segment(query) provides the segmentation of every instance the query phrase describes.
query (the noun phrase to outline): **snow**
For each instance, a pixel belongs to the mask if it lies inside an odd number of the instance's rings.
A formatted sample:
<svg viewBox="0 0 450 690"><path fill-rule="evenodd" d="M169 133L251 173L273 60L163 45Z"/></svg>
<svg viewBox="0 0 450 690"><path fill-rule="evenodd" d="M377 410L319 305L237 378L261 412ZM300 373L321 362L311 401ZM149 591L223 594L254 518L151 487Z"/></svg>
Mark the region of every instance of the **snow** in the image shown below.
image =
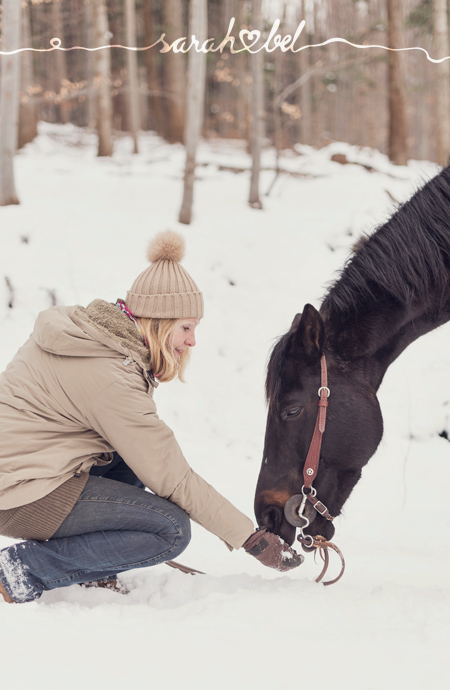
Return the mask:
<svg viewBox="0 0 450 690"><path fill-rule="evenodd" d="M265 568L241 550L231 554L219 540L194 524L192 543L179 560L208 574L192 576L162 566L132 571L121 577L130 594L74 586L45 593L39 601L19 606L1 604L1 687L58 690L152 686L172 689L273 688L292 684L322 688L372 690L441 685L447 674L447 649L450 638L450 513L447 507L450 445L439 433L450 427L448 324L415 342L388 371L379 394L385 421L385 437L336 523L335 541L346 559L346 571L339 583L327 588L314 582L322 567L310 554L296 571L282 574ZM184 160L183 147L168 145L152 134L141 135L141 154L133 157L129 138L119 137L113 159L96 159L95 136L73 126L40 125L40 136L17 155L16 172L20 206L0 209L2 245L0 283L0 364L3 368L31 331L36 315L56 298L59 303L85 305L97 296L110 301L123 297L138 273L146 267L145 248L153 234L170 226L186 237L187 253L184 265L204 292L206 308L185 384L161 384L155 394L159 413L173 429L191 465L244 512L253 517L253 497L262 454L265 421L264 378L269 350L307 301L316 306L360 235L374 228L424 180L438 172L434 164L419 160L397 168L378 152L337 142L318 151L302 146L282 156L281 166L290 172L279 177L261 212L247 207L249 159L241 142L201 143L195 193L195 218L191 227L177 224ZM372 173L360 165L341 165L329 159L334 152L375 169ZM275 172L265 168L260 182L263 192L269 188ZM339 573L340 559L332 553L328 577ZM263 168L273 166L274 151L264 152ZM221 165L247 169L239 174L218 169ZM13 309L7 307L10 296L5 276L13 287ZM13 541L0 537L0 548Z"/></svg>
<svg viewBox="0 0 450 690"><path fill-rule="evenodd" d="M10 553L10 550L0 552L0 568L14 592L21 597L28 597L33 588L27 583L26 574L27 566L21 564L19 550L25 547L20 543L13 546L12 549L13 553Z"/></svg>

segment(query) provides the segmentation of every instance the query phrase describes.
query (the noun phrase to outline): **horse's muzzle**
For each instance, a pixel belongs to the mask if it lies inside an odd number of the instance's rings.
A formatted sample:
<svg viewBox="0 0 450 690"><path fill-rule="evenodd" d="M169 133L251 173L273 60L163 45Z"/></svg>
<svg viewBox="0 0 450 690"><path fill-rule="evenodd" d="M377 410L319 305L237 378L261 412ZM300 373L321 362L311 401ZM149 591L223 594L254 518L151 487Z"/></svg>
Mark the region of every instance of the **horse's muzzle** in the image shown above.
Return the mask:
<svg viewBox="0 0 450 690"><path fill-rule="evenodd" d="M264 508L258 520L259 526L266 527L268 531L278 535L289 544L292 545L295 539L296 528L290 525L285 518L283 507L276 505L269 505Z"/></svg>

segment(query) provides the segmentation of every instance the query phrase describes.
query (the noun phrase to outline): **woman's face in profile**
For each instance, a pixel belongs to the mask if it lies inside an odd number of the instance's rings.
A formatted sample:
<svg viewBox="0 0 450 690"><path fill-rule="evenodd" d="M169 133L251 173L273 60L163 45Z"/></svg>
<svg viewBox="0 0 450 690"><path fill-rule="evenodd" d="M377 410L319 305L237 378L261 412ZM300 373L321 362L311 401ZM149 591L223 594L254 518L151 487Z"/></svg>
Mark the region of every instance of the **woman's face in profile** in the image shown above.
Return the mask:
<svg viewBox="0 0 450 690"><path fill-rule="evenodd" d="M167 344L177 358L179 358L188 347L194 347L196 343L195 336L195 330L199 323L199 319L190 318L188 319L181 319L170 336Z"/></svg>

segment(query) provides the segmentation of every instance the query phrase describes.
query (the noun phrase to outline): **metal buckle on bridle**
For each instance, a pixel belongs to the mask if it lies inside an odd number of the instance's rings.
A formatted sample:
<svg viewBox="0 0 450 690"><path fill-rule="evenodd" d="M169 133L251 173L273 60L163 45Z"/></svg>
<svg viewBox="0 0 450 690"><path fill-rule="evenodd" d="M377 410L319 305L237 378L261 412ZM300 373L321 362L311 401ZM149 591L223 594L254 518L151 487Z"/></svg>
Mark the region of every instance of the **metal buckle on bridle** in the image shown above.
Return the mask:
<svg viewBox="0 0 450 690"><path fill-rule="evenodd" d="M318 390L318 395L320 398L322 390L325 390L327 393L327 399L330 395L330 389L326 386L321 386Z"/></svg>

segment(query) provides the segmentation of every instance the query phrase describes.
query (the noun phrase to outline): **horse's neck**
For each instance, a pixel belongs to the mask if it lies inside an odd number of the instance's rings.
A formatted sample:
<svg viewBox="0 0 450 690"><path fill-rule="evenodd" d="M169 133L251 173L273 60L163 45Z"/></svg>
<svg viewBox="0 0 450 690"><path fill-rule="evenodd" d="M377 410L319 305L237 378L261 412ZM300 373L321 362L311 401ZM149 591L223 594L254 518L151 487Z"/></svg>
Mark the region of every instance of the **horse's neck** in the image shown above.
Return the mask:
<svg viewBox="0 0 450 690"><path fill-rule="evenodd" d="M377 390L381 383L388 367L410 344L423 335L435 329L450 320L450 286L445 299L431 295L419 305L404 307L392 306L388 308L369 310L346 323L345 328L331 328L330 346L341 359L356 363L361 367L372 387Z"/></svg>
<svg viewBox="0 0 450 690"><path fill-rule="evenodd" d="M411 320L396 331L393 332L389 341L377 351L375 357L378 362L378 367L374 367L374 386L376 390L381 383L387 369L392 363L406 348L409 345L420 337L442 325L450 320L450 312L447 308L446 312L442 311L437 315L423 314Z"/></svg>

